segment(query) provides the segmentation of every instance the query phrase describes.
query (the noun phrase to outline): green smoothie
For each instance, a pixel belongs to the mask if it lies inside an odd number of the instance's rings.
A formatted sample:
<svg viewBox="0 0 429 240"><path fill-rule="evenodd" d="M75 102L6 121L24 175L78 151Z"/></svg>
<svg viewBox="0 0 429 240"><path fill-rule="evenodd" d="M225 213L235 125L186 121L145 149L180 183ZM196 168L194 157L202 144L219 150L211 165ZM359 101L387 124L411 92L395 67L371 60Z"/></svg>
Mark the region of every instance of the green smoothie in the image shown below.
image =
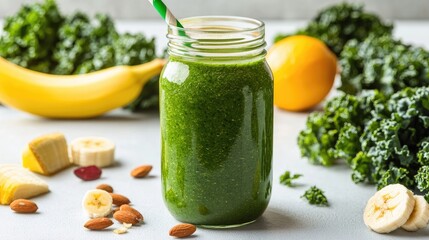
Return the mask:
<svg viewBox="0 0 429 240"><path fill-rule="evenodd" d="M162 146L162 182L164 199L169 210L177 220L200 225L238 225L253 221L263 213L267 206L271 195L272 177L273 103L273 85L271 73L264 59L228 62L217 62L188 60L178 57L172 57L162 73L160 81L160 103Z"/></svg>

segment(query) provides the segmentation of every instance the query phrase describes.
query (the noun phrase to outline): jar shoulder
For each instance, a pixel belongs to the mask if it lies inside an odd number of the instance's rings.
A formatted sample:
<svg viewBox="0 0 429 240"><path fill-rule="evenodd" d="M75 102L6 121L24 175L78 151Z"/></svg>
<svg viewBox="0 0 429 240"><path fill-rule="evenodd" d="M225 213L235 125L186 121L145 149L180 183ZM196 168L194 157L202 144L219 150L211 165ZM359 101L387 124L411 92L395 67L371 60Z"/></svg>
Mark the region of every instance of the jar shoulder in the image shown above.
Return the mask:
<svg viewBox="0 0 429 240"><path fill-rule="evenodd" d="M212 84L216 81L221 81L225 83L229 82L237 84L238 80L243 84L263 82L270 82L274 79L272 73L265 59L261 59L256 61L216 62L206 62L188 61L179 59L171 58L167 63L161 74L161 84L163 82L167 84L172 83L178 85L185 83L191 83L196 81L200 84L207 82L208 84Z"/></svg>

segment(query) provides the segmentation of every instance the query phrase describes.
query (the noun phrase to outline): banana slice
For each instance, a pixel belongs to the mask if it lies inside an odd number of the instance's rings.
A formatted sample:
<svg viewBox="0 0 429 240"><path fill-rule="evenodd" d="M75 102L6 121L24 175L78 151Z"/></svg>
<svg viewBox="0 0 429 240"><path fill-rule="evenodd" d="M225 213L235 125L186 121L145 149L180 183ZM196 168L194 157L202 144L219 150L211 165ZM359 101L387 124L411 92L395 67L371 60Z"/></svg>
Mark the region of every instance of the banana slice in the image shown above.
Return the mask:
<svg viewBox="0 0 429 240"><path fill-rule="evenodd" d="M91 218L105 217L106 216L110 214L112 206L112 199L111 195L107 192L103 190L96 189L94 190L89 190L85 195L82 202L83 207Z"/></svg>
<svg viewBox="0 0 429 240"><path fill-rule="evenodd" d="M372 197L369 200L364 211L364 221L367 226L374 231L380 233L388 233L395 230L405 224L410 216L414 208L415 202L412 192L402 185L400 184L393 184L385 187L379 191Z"/></svg>
<svg viewBox="0 0 429 240"><path fill-rule="evenodd" d="M112 165L114 161L114 156L115 146L112 142L107 139L98 137L86 137L75 139L71 144L71 154L72 162L77 165L82 166L86 166L95 165L99 167L106 167Z"/></svg>
<svg viewBox="0 0 429 240"><path fill-rule="evenodd" d="M423 196L414 196L415 202L415 204L414 209L406 223L401 227L407 231L416 231L420 229L424 228L428 225L429 219L429 205L428 203Z"/></svg>

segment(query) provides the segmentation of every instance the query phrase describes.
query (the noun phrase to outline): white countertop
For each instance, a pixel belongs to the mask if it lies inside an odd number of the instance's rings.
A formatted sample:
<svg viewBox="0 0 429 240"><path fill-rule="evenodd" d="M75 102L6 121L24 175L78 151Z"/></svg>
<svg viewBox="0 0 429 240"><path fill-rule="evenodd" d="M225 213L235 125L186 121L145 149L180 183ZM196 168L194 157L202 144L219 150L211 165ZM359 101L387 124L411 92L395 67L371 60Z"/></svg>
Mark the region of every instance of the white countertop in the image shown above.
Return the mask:
<svg viewBox="0 0 429 240"><path fill-rule="evenodd" d="M99 239L169 239L168 230L177 223L164 206L161 194L160 173L160 143L159 118L157 113L131 114L122 110L118 110L100 118L89 120L46 120L0 106L0 163L20 163L22 150L33 137L56 131L63 132L70 141L77 137L95 135L109 138L117 144L117 166L105 169L100 180L84 182L75 177L71 168L63 171L52 177L43 177L49 184L51 192L33 199L39 206L38 214L26 215L15 214L6 206L0 206L0 239L22 239L46 240ZM351 181L349 169L344 165L338 165L328 168L310 165L307 160L301 158L296 141L299 131L303 129L308 113L290 113L276 109L274 131L274 180L271 203L264 214L257 222L237 229L219 230L198 229L193 239L237 240L312 239L428 239L429 229L413 233L398 230L388 235L383 235L372 232L365 227L362 218L363 209L369 197L375 193L375 186L356 185ZM83 225L88 219L82 209L81 200L86 191L101 183L112 184L116 192L128 196L135 207L143 213L146 221L143 225L131 228L126 235L116 235L110 230L98 232L85 230ZM396 35L408 42L429 47L429 22L399 22L396 27ZM121 30L134 31L143 31L149 35L156 35L160 44L165 44L164 34L165 26L161 21L154 22L121 22L119 26ZM325 191L331 207L313 207L299 197L312 185L316 185ZM288 33L303 22L267 22L267 41L272 42L273 34L283 30ZM279 176L286 170L303 174L303 178L297 180L298 186L290 188L279 184ZM142 164L152 164L154 168L149 178L136 180L130 177L129 172L135 167Z"/></svg>

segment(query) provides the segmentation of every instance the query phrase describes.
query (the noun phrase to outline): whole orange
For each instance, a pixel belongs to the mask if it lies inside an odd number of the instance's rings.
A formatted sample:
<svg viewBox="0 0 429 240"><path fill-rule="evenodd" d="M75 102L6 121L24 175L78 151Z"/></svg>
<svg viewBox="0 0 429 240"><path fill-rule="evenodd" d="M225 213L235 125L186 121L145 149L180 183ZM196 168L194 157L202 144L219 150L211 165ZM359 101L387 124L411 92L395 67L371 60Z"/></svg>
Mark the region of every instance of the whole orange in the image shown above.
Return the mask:
<svg viewBox="0 0 429 240"><path fill-rule="evenodd" d="M336 73L337 60L335 56L322 41L312 37L300 35L288 37L274 44L269 50L267 56L268 63L272 70L274 77L274 103L277 107L291 111L302 111L313 107L322 101L328 94L333 84Z"/></svg>

